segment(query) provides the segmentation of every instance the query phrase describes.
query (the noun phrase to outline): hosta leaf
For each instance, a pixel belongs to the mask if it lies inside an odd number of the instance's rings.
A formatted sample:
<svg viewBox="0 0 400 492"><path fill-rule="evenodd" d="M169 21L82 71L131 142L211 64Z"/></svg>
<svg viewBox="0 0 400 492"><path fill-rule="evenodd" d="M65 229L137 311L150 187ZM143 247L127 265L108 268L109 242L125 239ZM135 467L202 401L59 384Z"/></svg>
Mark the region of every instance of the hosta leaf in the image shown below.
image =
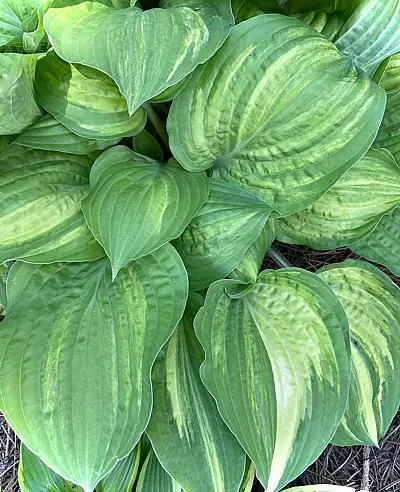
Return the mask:
<svg viewBox="0 0 400 492"><path fill-rule="evenodd" d="M202 380L216 400L221 415L255 464L258 477L268 492L275 492L295 478L318 457L333 435L345 409L350 381L350 354L348 324L344 311L331 289L314 274L299 269L288 269L276 271L264 271L258 278L256 286L233 280L223 280L215 283L209 288L204 306L195 318L196 333L206 353L205 361L201 368Z"/></svg>
<svg viewBox="0 0 400 492"><path fill-rule="evenodd" d="M136 488L136 492L182 492L181 486L164 470L153 451L151 450L146 459L141 470Z"/></svg>
<svg viewBox="0 0 400 492"><path fill-rule="evenodd" d="M2 315L6 309L7 307L6 281L7 279L9 267L6 263L2 263L1 265L0 263L0 315Z"/></svg>
<svg viewBox="0 0 400 492"><path fill-rule="evenodd" d="M328 13L320 11L311 12L300 14L295 15L295 17L305 22L315 29L328 39L328 40L333 41L343 26L345 20L342 14L339 12Z"/></svg>
<svg viewBox="0 0 400 492"><path fill-rule="evenodd" d="M261 8L257 6L254 0L232 0L232 8L235 19L237 24L258 15L265 13Z"/></svg>
<svg viewBox="0 0 400 492"><path fill-rule="evenodd" d="M181 234L192 218L208 198L209 180L205 173L189 173L174 162L164 163L148 160L138 160L137 156L125 146L118 146L104 152L95 162L90 175L90 193L82 203L82 208L87 222L95 237L104 248L111 261L114 275L131 260L147 255Z"/></svg>
<svg viewBox="0 0 400 492"><path fill-rule="evenodd" d="M8 280L8 311L0 333L0 407L14 429L25 445L57 473L91 492L99 480L112 470L118 460L126 456L134 447L146 427L150 415L152 402L150 371L157 353L172 333L183 312L187 296L187 276L178 254L169 244L156 253L131 263L112 281L110 264L107 259L86 263L45 265L32 265L18 263L12 267Z"/></svg>
<svg viewBox="0 0 400 492"><path fill-rule="evenodd" d="M143 12L136 8L116 10L97 3L85 2L79 5L62 9L52 9L47 12L44 23L52 45L60 57L71 63L81 63L102 71L114 79L127 101L131 115L145 102L181 80L192 71L198 64L203 63L214 54L228 36L233 23L233 19L229 0L219 0L175 1L165 2L166 6L193 5L193 10L185 6L171 9L151 9Z"/></svg>
<svg viewBox="0 0 400 492"><path fill-rule="evenodd" d="M0 136L0 153L6 148L9 143L9 137L5 135L4 136Z"/></svg>
<svg viewBox="0 0 400 492"><path fill-rule="evenodd" d="M355 445L362 444L378 446L378 440L384 436L398 409L400 400L400 289L384 274L377 268L365 262L350 260L343 263L329 266L319 271L319 276L329 284L341 302L349 321L351 340L352 366L352 378L348 406L333 441L340 445Z"/></svg>
<svg viewBox="0 0 400 492"><path fill-rule="evenodd" d="M180 93L190 80L191 74L185 76L182 80L173 85L174 86L169 87L159 94L151 99L151 102L156 103L160 103L170 101L172 100Z"/></svg>
<svg viewBox="0 0 400 492"><path fill-rule="evenodd" d="M344 174L342 178L322 197L310 207L293 215L279 219L277 226L277 238L282 242L306 245L316 249L332 249L348 245L364 237L374 229L384 215L392 211L400 202L400 167L388 151L384 150L370 150L365 156Z"/></svg>
<svg viewBox="0 0 400 492"><path fill-rule="evenodd" d="M250 459L248 458L246 462L246 467L244 476L241 485L239 489L239 492L252 492L255 476L255 469L254 465Z"/></svg>
<svg viewBox="0 0 400 492"><path fill-rule="evenodd" d="M273 220L269 220L259 236L251 245L248 249L243 259L239 264L229 275L230 278L236 279L245 282L256 282L258 276L265 256L268 250L272 245L275 238L275 228Z"/></svg>
<svg viewBox="0 0 400 492"><path fill-rule="evenodd" d="M379 148L384 148L390 151L399 164L400 162L400 91L388 96L387 105L383 120L376 139L374 143L374 147Z"/></svg>
<svg viewBox="0 0 400 492"><path fill-rule="evenodd" d="M381 79L379 84L386 92L390 93L397 92L400 88L400 53L395 53L397 54L392 55L388 61Z"/></svg>
<svg viewBox="0 0 400 492"><path fill-rule="evenodd" d="M286 492L356 492L354 488L350 487L326 484L317 485L313 485L303 486L286 489Z"/></svg>
<svg viewBox="0 0 400 492"><path fill-rule="evenodd" d="M0 216L0 262L10 259L22 259L33 262L48 263L59 261L90 261L103 257L105 252L94 239L87 226L80 208L80 202L89 192L89 174L93 159L82 156L75 156L56 152L40 151L13 144L0 155L0 207L2 212Z"/></svg>
<svg viewBox="0 0 400 492"><path fill-rule="evenodd" d="M51 50L38 64L35 87L39 103L61 123L80 136L93 139L113 139L134 135L142 131L146 122L146 112L141 108L132 115L134 116L129 116L126 100L120 93L116 84L104 73L82 65L72 65L62 60Z"/></svg>
<svg viewBox="0 0 400 492"><path fill-rule="evenodd" d="M133 143L132 147L135 152L142 155L146 156L158 161L163 161L163 151L160 145L154 136L144 129L142 132L133 138Z"/></svg>
<svg viewBox="0 0 400 492"><path fill-rule="evenodd" d="M281 2L286 8L289 14L292 14L300 12L308 12L318 10L328 12L332 12L337 11L341 12L348 17L363 0L281 0Z"/></svg>
<svg viewBox="0 0 400 492"><path fill-rule="evenodd" d="M387 0L383 1L369 0L361 0L359 4L351 16L344 25L335 43L338 49L350 55L357 66L371 75L379 65L381 61L400 50L400 0Z"/></svg>
<svg viewBox="0 0 400 492"><path fill-rule="evenodd" d="M128 456L118 462L111 472L104 478L101 481L96 488L96 492L131 492L133 489L133 485L137 477L141 451L140 441L139 443Z"/></svg>
<svg viewBox="0 0 400 492"><path fill-rule="evenodd" d="M176 159L189 171L198 171L214 167L214 176L235 183L264 200L282 215L288 215L309 206L327 191L341 175L363 156L371 145L381 122L386 100L385 92L352 66L348 58L342 56L330 42L319 35L314 29L297 19L271 14L257 16L236 26L224 45L210 61L196 69L188 84L173 102L168 121L171 149Z"/></svg>
<svg viewBox="0 0 400 492"><path fill-rule="evenodd" d="M36 103L33 84L36 66L38 59L41 55L26 55L15 53L0 53L0 134L5 135L9 135L19 133L39 118L42 114L40 109Z"/></svg>
<svg viewBox="0 0 400 492"><path fill-rule="evenodd" d="M350 245L351 249L357 254L370 260L381 264L387 267L395 274L400 276L400 266L399 262L400 254L400 206L388 214L383 217L375 229L365 238Z"/></svg>
<svg viewBox="0 0 400 492"><path fill-rule="evenodd" d="M173 243L184 261L188 273L191 289L197 291L206 288L213 282L226 276L235 269L242 260L251 244L259 237L271 213L271 208L255 196L235 186L214 178L211 181L210 194L208 200L180 237Z"/></svg>
<svg viewBox="0 0 400 492"><path fill-rule="evenodd" d="M105 148L114 144L118 143L119 139L114 141L102 141L84 138L72 132L66 127L60 123L51 115L47 114L35 123L23 131L14 141L17 144L32 148L43 150L57 151L62 152L81 155L85 155L99 149Z"/></svg>
<svg viewBox="0 0 400 492"><path fill-rule="evenodd" d="M20 462L18 470L18 482L22 492L46 491L55 492L78 492L82 491L81 487L76 487L72 484L61 477L41 461L38 456L34 454L22 444L20 452Z"/></svg>
<svg viewBox="0 0 400 492"><path fill-rule="evenodd" d="M204 299L200 295L190 294L187 308L184 316L168 343L159 356L153 368L152 376L154 403L151 420L146 430L158 459L170 475L186 490L192 492L217 491L238 491L245 470L246 454L220 417L215 402L200 380L199 368L204 359L204 353L193 331L193 320Z"/></svg>

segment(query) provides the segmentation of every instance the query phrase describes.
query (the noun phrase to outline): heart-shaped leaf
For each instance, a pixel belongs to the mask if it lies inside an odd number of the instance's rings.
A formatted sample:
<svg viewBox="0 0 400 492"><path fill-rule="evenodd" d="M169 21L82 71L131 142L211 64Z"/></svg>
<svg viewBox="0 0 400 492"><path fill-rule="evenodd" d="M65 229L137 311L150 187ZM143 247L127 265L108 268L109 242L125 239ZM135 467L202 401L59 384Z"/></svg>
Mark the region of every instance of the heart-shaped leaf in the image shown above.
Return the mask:
<svg viewBox="0 0 400 492"><path fill-rule="evenodd" d="M89 139L79 136L60 123L52 116L47 114L35 123L22 132L14 141L17 144L36 149L62 152L80 155L86 155L96 150L100 150L119 143L119 139L112 141L105 141Z"/></svg>
<svg viewBox="0 0 400 492"><path fill-rule="evenodd" d="M337 38L335 43L339 50L350 55L356 65L369 74L372 75L382 61L389 56L400 51L400 0L387 0L383 1L369 0L361 0L353 13L344 25Z"/></svg>
<svg viewBox="0 0 400 492"><path fill-rule="evenodd" d="M78 63L95 68L109 75L117 84L127 101L130 115L132 114L145 102L181 80L194 70L196 66L210 58L226 39L234 23L229 0L198 0L194 2L166 2L167 6L176 7L167 9L154 9L142 11L135 7L117 10L95 2L85 2L78 5L61 9L50 9L45 16L44 24L52 45L59 56L70 63ZM194 4L194 9L184 6Z"/></svg>
<svg viewBox="0 0 400 492"><path fill-rule="evenodd" d="M202 380L216 400L221 415L255 464L258 477L268 492L278 491L296 477L319 456L333 435L346 407L350 380L350 355L349 332L346 316L337 298L327 284L314 274L299 269L288 269L276 271L264 271L258 278L256 285L230 280L215 282L208 290L206 300L195 319L195 331L207 355L201 369Z"/></svg>
<svg viewBox="0 0 400 492"><path fill-rule="evenodd" d="M132 136L141 132L146 122L146 114L143 108L139 109L130 117L126 101L119 91L117 86L111 78L99 71L82 65L72 65L61 60L52 50L47 55L38 62L37 68L35 88L39 103L61 123L77 134L85 138L111 140L128 136Z"/></svg>
<svg viewBox="0 0 400 492"><path fill-rule="evenodd" d="M384 274L377 268L365 262L349 260L343 263L327 266L319 271L318 275L329 284L339 299L346 313L350 328L352 359L352 379L348 404L341 423L332 442L341 445L378 445L378 441L387 431L398 409L400 400L400 289Z"/></svg>
<svg viewBox="0 0 400 492"><path fill-rule="evenodd" d="M132 260L147 255L181 234L192 218L208 198L209 180L205 173L190 173L184 170L175 161L165 164L150 160L138 159L137 155L124 146L118 146L104 152L94 164L90 174L90 193L82 203L82 208L87 222L95 237L104 248L111 261L114 278L122 267Z"/></svg>
<svg viewBox="0 0 400 492"><path fill-rule="evenodd" d="M399 263L400 253L400 206L388 214L383 217L375 229L365 238L350 245L350 247L355 253L368 259L383 265L390 269L394 274L400 276L400 267Z"/></svg>
<svg viewBox="0 0 400 492"><path fill-rule="evenodd" d="M89 173L93 160L88 157L45 151L36 150L13 144L0 155L0 262L10 259L22 259L29 262L50 263L57 261L89 261L104 257L104 252L92 235L85 222L80 205L81 200L89 194Z"/></svg>
<svg viewBox="0 0 400 492"><path fill-rule="evenodd" d="M318 250L332 249L348 245L368 235L377 225L383 216L391 211L400 204L400 167L389 152L385 150L370 150L364 157L345 173L341 179L322 197L310 207L293 215L280 219L277 223L277 239L285 243L306 245Z"/></svg>
<svg viewBox="0 0 400 492"><path fill-rule="evenodd" d="M35 121L40 118L42 112L36 103L33 85L36 66L37 62L41 55L27 55L15 53L0 53L0 134L5 135L10 135L19 133Z"/></svg>
<svg viewBox="0 0 400 492"><path fill-rule="evenodd" d="M258 16L236 25L226 42L211 60L196 69L188 84L173 102L168 121L171 149L176 159L189 171L198 171L214 167L214 176L236 184L261 198L283 216L306 208L321 196L354 164L365 154L372 144L382 119L386 101L386 93L369 80L366 75L356 70L348 58L341 55L332 43L322 37L311 27L296 19L279 15L271 14Z"/></svg>
<svg viewBox="0 0 400 492"><path fill-rule="evenodd" d="M204 490L227 491L238 491L245 470L246 454L220 417L215 402L200 380L199 368L204 359L204 353L193 331L193 320L203 301L202 296L190 294L184 316L165 348L161 352L153 368L152 376L154 401L152 416L146 431L159 460L168 473L186 490L193 492L204 492Z"/></svg>
<svg viewBox="0 0 400 492"><path fill-rule="evenodd" d="M188 273L191 289L197 291L206 288L213 282L229 275L243 259L250 246L260 235L271 213L271 208L255 196L235 186L212 177L209 198L183 233L174 243L185 264Z"/></svg>
<svg viewBox="0 0 400 492"><path fill-rule="evenodd" d="M0 407L17 434L31 451L64 478L83 487L88 492L132 450L147 426L152 404L150 372L157 353L171 335L183 313L187 297L187 277L182 261L172 246L166 245L155 254L147 256L130 264L112 281L110 264L107 259L86 263L43 265L14 264L7 280L8 312L0 331Z"/></svg>

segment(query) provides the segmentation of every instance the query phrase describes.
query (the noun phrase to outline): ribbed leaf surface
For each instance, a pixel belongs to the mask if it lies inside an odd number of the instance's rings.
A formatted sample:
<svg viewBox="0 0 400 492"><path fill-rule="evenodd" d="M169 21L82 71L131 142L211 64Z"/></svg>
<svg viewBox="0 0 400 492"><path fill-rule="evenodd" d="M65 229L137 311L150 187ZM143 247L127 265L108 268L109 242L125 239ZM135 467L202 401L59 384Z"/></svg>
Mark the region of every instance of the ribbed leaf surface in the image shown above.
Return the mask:
<svg viewBox="0 0 400 492"><path fill-rule="evenodd" d="M136 488L136 492L182 492L182 488L162 467L153 451L151 450L146 459L141 470Z"/></svg>
<svg viewBox="0 0 400 492"><path fill-rule="evenodd" d="M233 271L243 259L250 246L260 235L271 213L270 207L253 195L235 186L220 180L212 178L211 181L210 194L206 203L200 210L180 237L173 243L181 256L188 272L191 289L197 291L208 287L212 282L223 278Z"/></svg>
<svg viewBox="0 0 400 492"><path fill-rule="evenodd" d="M175 161L165 164L150 160L138 160L137 156L126 147L118 146L104 152L95 162L90 175L90 193L81 205L87 222L95 237L104 248L111 261L114 277L125 264L132 260L149 254L181 234L192 218L207 199L209 190L209 180L205 173L190 173L181 168Z"/></svg>
<svg viewBox="0 0 400 492"><path fill-rule="evenodd" d="M147 425L152 405L150 371L157 354L172 333L183 313L187 296L187 276L178 254L169 244L153 254L127 265L112 283L110 262L105 258L96 262L74 264L32 265L18 263L12 267L8 280L8 312L0 332L0 408L22 441L50 467L63 477L81 486L88 492L124 457L133 449Z"/></svg>
<svg viewBox="0 0 400 492"><path fill-rule="evenodd" d="M80 208L80 202L89 192L89 176L92 160L88 157L31 149L12 144L0 156L0 262L10 259L23 259L27 261L47 263L58 261L90 261L103 257L105 252L94 239L87 226Z"/></svg>
<svg viewBox="0 0 400 492"><path fill-rule="evenodd" d="M195 294L190 294L185 314L168 343L159 356L153 368L152 376L154 401L152 416L146 431L159 460L167 471L185 490L193 492L216 491L238 492L245 469L246 456L240 445L220 417L215 402L200 380L199 368L204 359L204 353L193 331L193 320L203 301L202 297Z"/></svg>
<svg viewBox="0 0 400 492"><path fill-rule="evenodd" d="M377 148L383 148L389 150L398 162L400 164L400 90L399 92L388 95L387 107L385 111L383 120L375 141L373 145Z"/></svg>
<svg viewBox="0 0 400 492"><path fill-rule="evenodd" d="M333 435L345 409L350 381L350 351L347 319L339 302L329 287L315 275L298 269L288 269L277 271L264 271L259 277L256 285L251 287L235 280L225 280L214 283L208 291L204 307L199 312L195 320L196 333L205 350L206 358L201 368L202 380L216 400L221 415L255 464L258 477L268 492L275 492L296 477L319 456Z"/></svg>
<svg viewBox="0 0 400 492"><path fill-rule="evenodd" d="M322 37L311 27L296 19L279 15L271 14L257 16L236 26L224 45L210 61L196 69L188 84L173 102L168 121L171 149L176 159L189 171L198 171L214 167L214 176L236 184L258 196L282 215L288 215L309 206L321 196L356 162L367 152L376 135L385 109L386 93L363 74L355 69L348 57L342 56L330 42Z"/></svg>
<svg viewBox="0 0 400 492"><path fill-rule="evenodd" d="M281 241L286 243L307 245L315 249L332 249L348 245L363 238L375 228L383 216L393 210L400 202L400 167L387 150L370 150L367 155L346 172L340 180L322 197L310 207L293 215L280 219L277 223L277 238Z"/></svg>
<svg viewBox="0 0 400 492"><path fill-rule="evenodd" d="M319 271L319 276L329 284L341 302L349 321L351 339L352 361L352 379L347 409L333 441L340 445L378 445L378 440L384 436L398 409L400 402L400 289L384 274L377 268L365 262L349 260L343 263L329 266Z"/></svg>

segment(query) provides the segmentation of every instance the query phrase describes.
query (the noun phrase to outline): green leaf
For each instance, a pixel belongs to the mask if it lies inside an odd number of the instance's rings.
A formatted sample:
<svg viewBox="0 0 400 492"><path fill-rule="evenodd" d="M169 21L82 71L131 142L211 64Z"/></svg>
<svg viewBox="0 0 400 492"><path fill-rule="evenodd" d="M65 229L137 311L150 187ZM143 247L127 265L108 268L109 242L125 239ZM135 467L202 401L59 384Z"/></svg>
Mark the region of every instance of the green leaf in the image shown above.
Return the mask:
<svg viewBox="0 0 400 492"><path fill-rule="evenodd" d="M339 299L346 313L350 328L352 363L352 378L348 406L335 436L333 442L340 445L378 445L379 439L384 436L398 410L400 399L400 289L384 274L377 268L365 262L349 260L343 263L329 266L318 271L319 276L329 284Z"/></svg>
<svg viewBox="0 0 400 492"><path fill-rule="evenodd" d="M343 15L339 12L328 13L320 11L314 11L300 14L293 15L297 18L308 24L315 29L330 41L334 41L337 35L340 31L343 26L345 19Z"/></svg>
<svg viewBox="0 0 400 492"><path fill-rule="evenodd" d="M72 132L66 127L60 123L51 115L47 114L35 123L23 131L14 141L17 144L36 149L62 152L80 155L86 155L92 152L118 143L119 139L112 141L102 141L84 138Z"/></svg>
<svg viewBox="0 0 400 492"><path fill-rule="evenodd" d="M188 83L192 74L188 74L190 75L185 76L182 80L173 85L174 86L169 87L159 94L151 99L151 103L160 103L170 101L174 99L183 89Z"/></svg>
<svg viewBox="0 0 400 492"><path fill-rule="evenodd" d="M86 2L76 6L50 10L46 13L44 24L51 43L60 57L71 63L81 63L102 71L114 79L127 101L130 115L134 113L142 104L178 82L194 70L197 65L208 60L223 43L231 30L233 19L229 0L199 0L195 2L170 0L165 6L178 8L147 10L143 12L136 8L116 10L97 3ZM193 4L193 10L185 6Z"/></svg>
<svg viewBox="0 0 400 492"><path fill-rule="evenodd" d="M96 488L96 492L131 492L133 489L133 485L137 477L141 452L140 440L139 443L128 456L118 462L109 475L102 479L98 486Z"/></svg>
<svg viewBox="0 0 400 492"><path fill-rule="evenodd" d="M318 10L330 13L337 11L341 12L348 17L363 0L281 0L281 2L285 7L290 15L299 12L308 12Z"/></svg>
<svg viewBox="0 0 400 492"><path fill-rule="evenodd" d="M200 380L199 368L204 359L204 353L194 333L193 320L204 299L196 294L190 294L186 311L183 318L166 346L160 354L153 368L152 376L154 403L151 420L146 430L158 459L169 474L186 490L193 492L216 491L238 491L245 469L246 456L239 444L220 417L215 402Z"/></svg>
<svg viewBox="0 0 400 492"><path fill-rule="evenodd" d="M9 143L9 137L7 136L0 136L0 154L6 148Z"/></svg>
<svg viewBox="0 0 400 492"><path fill-rule="evenodd" d="M7 300L6 285L8 273L10 267L11 266L6 263L1 263L0 266L0 315L3 315L5 311L7 308Z"/></svg>
<svg viewBox="0 0 400 492"><path fill-rule="evenodd" d="M255 476L255 467L251 460L247 457L246 464L246 468L243 479L241 485L239 489L239 492L252 492Z"/></svg>
<svg viewBox="0 0 400 492"><path fill-rule="evenodd" d="M119 91L117 86L112 79L100 71L81 65L70 65L59 58L54 52L50 51L47 55L38 62L35 88L39 103L61 123L75 133L83 137L93 139L111 140L140 133L143 129L146 122L146 113L142 107L129 117L126 101Z"/></svg>
<svg viewBox="0 0 400 492"><path fill-rule="evenodd" d="M228 277L245 282L251 282L255 283L259 274L265 256L272 244L275 238L275 228L273 220L269 220L266 224L258 238L254 241L248 249L243 259L239 264L229 275Z"/></svg>
<svg viewBox="0 0 400 492"><path fill-rule="evenodd" d="M292 268L278 271L263 271L254 286L233 280L223 280L215 283L209 288L204 306L194 319L196 333L206 353L206 359L201 368L201 378L216 400L221 415L255 464L258 477L268 492L275 492L295 478L320 455L333 435L346 407L350 378L350 360L349 329L345 313L333 292L319 277L306 271Z"/></svg>
<svg viewBox="0 0 400 492"><path fill-rule="evenodd" d="M382 119L386 101L385 92L352 66L349 59L339 54L336 48L309 26L294 18L271 14L258 16L235 26L225 44L209 62L197 68L188 84L173 102L167 125L172 153L186 170L198 171L214 167L214 176L236 184L262 199L282 215L287 215L306 208L321 196L354 164L365 154L372 144Z"/></svg>
<svg viewBox="0 0 400 492"><path fill-rule="evenodd" d="M37 61L41 55L27 55L15 53L0 53L0 134L5 135L9 135L19 133L39 118L42 114L40 109L36 103L33 85Z"/></svg>
<svg viewBox="0 0 400 492"><path fill-rule="evenodd" d="M89 263L34 265L18 263L12 267L8 280L8 312L0 332L0 407L13 428L26 446L62 477L81 486L88 492L124 457L133 449L144 431L151 413L152 401L150 371L157 354L174 330L183 313L187 297L187 276L180 258L172 246L166 245L156 253L131 263L112 281L110 264L107 259Z"/></svg>
<svg viewBox="0 0 400 492"><path fill-rule="evenodd" d="M400 253L400 205L389 214L383 217L376 228L368 236L361 240L349 246L355 253L368 259L383 265L390 269L394 274L400 276L400 267L399 263Z"/></svg>
<svg viewBox="0 0 400 492"><path fill-rule="evenodd" d="M376 148L383 148L389 150L397 161L400 164L400 91L388 96L387 106L382 123L375 141L373 145Z"/></svg>
<svg viewBox="0 0 400 492"><path fill-rule="evenodd" d="M164 470L153 451L151 450L146 459L141 470L135 492L182 492L181 486Z"/></svg>
<svg viewBox="0 0 400 492"><path fill-rule="evenodd" d="M293 215L280 219L277 223L277 239L282 242L293 244L302 244L318 250L331 249L346 246L367 236L377 225L383 216L393 210L400 202L400 168L390 153L385 150L370 150L365 156L344 174L342 178L321 198L310 207Z"/></svg>
<svg viewBox="0 0 400 492"><path fill-rule="evenodd" d="M132 147L135 152L139 154L143 155L155 160L163 161L163 151L160 145L154 136L147 131L148 130L144 130L133 138L133 143Z"/></svg>
<svg viewBox="0 0 400 492"><path fill-rule="evenodd" d="M379 84L387 93L391 93L396 92L400 90L400 53L396 53L389 58L387 62L386 66Z"/></svg>
<svg viewBox="0 0 400 492"><path fill-rule="evenodd" d="M188 273L191 289L197 291L208 287L211 283L228 275L239 265L251 245L260 235L271 213L271 208L258 198L234 185L212 178L209 197L207 201L180 237L173 243L184 261Z"/></svg>
<svg viewBox="0 0 400 492"><path fill-rule="evenodd" d="M173 161L166 164L144 159L139 160L137 156L125 146L118 146L105 151L96 161L90 173L90 194L82 202L82 208L87 222L95 237L104 248L111 261L114 278L122 267L132 260L147 255L181 234L192 218L207 199L209 190L209 180L205 173L188 173Z"/></svg>
<svg viewBox="0 0 400 492"><path fill-rule="evenodd" d="M314 485L303 486L286 489L286 492L356 492L355 488L350 487L333 485L327 484L320 484Z"/></svg>
<svg viewBox="0 0 400 492"><path fill-rule="evenodd" d="M83 491L81 487L76 488L69 482L65 480L47 466L22 443L20 453L20 462L18 470L18 480L20 488L22 492L46 491L55 492L78 492Z"/></svg>
<svg viewBox="0 0 400 492"><path fill-rule="evenodd" d="M232 8L236 23L237 24L251 18L255 16L261 15L265 13L261 8L257 6L254 0L232 0Z"/></svg>
<svg viewBox="0 0 400 492"><path fill-rule="evenodd" d="M338 49L345 53L350 55L357 66L369 74L372 75L382 61L389 56L400 51L400 0L387 0L383 1L369 0L361 0L353 13L347 21L338 36L335 43Z"/></svg>
<svg viewBox="0 0 400 492"><path fill-rule="evenodd" d="M29 262L49 263L57 261L89 261L104 257L104 251L94 239L87 226L81 211L80 202L89 192L89 172L93 161L88 157L52 152L35 150L12 144L0 156L0 207L2 211L0 217L0 262L11 259L22 259Z"/></svg>

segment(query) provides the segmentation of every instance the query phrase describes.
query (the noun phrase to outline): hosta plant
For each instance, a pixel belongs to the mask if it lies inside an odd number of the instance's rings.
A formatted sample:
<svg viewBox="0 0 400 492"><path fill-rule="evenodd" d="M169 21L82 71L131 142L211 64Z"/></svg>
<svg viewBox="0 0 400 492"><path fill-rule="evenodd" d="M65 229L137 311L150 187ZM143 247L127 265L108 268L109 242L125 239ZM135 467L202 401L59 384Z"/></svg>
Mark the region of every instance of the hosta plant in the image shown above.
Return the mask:
<svg viewBox="0 0 400 492"><path fill-rule="evenodd" d="M0 0L0 408L21 440L19 481L22 492L81 490L85 492L250 492L256 476L268 492L337 492L355 490L332 485L296 486L296 479L330 444L378 446L400 405L400 291L395 282L377 266L362 259L329 265L314 273L291 266L272 246L275 240L321 250L346 247L400 275L400 0L159 0ZM262 269L266 253L277 259L277 269Z"/></svg>

